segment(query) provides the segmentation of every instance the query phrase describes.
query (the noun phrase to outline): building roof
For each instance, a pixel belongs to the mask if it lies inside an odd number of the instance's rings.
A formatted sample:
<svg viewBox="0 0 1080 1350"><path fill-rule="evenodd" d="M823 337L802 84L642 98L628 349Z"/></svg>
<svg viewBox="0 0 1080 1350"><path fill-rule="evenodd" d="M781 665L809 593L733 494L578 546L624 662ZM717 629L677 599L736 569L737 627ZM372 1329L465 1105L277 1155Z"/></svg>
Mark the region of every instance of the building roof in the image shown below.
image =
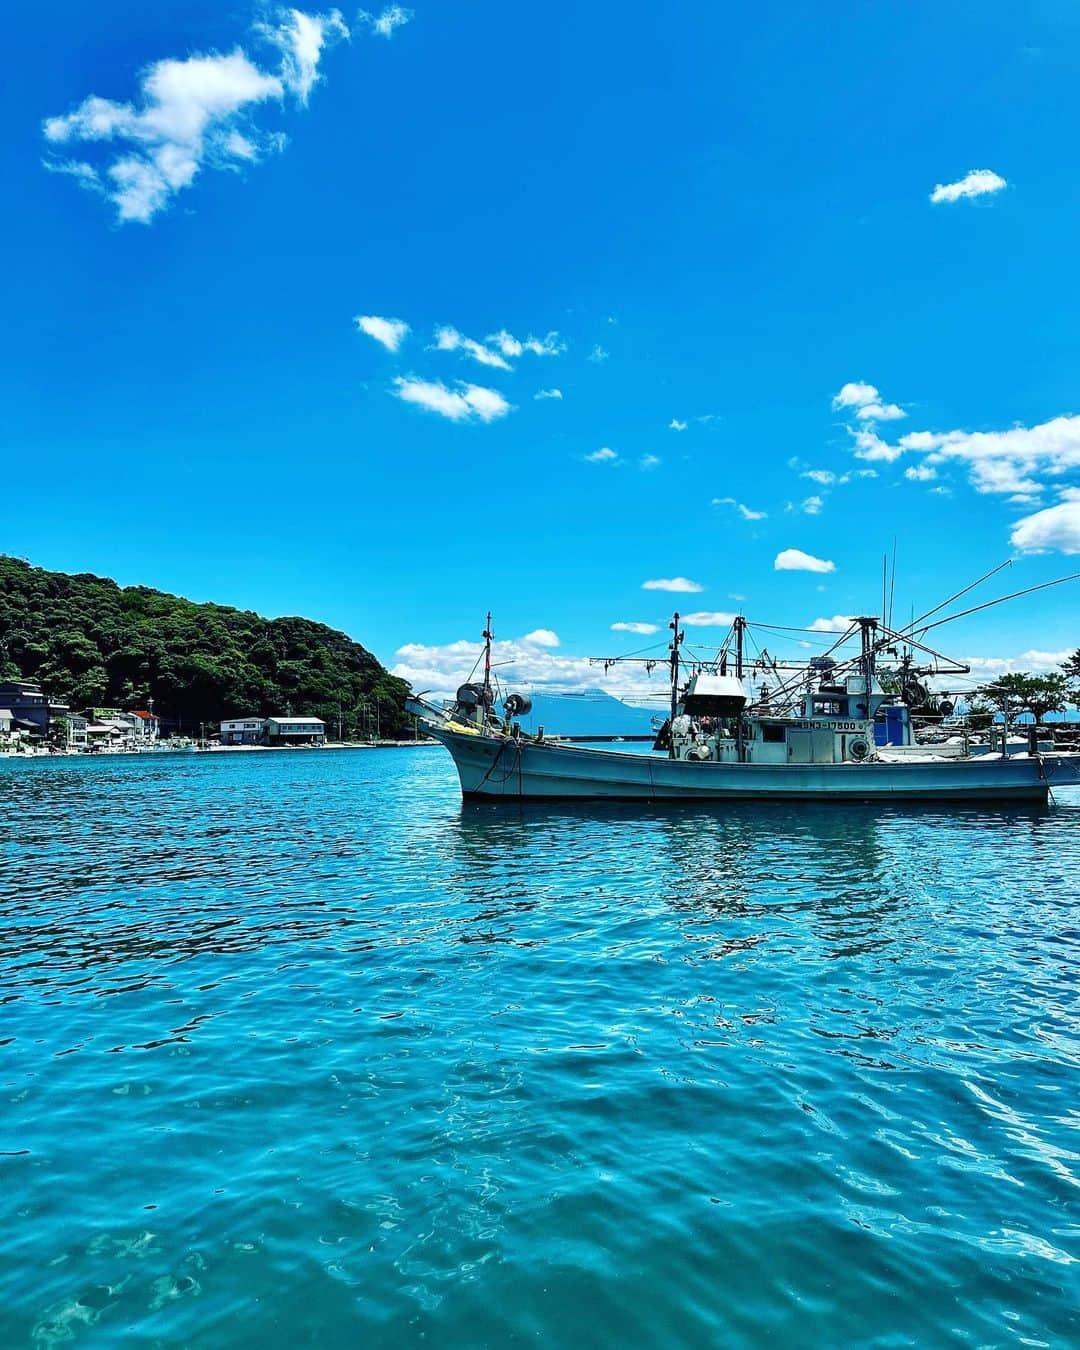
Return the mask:
<svg viewBox="0 0 1080 1350"><path fill-rule="evenodd" d="M292 716L272 716L266 720L272 722L279 726L284 726L315 725L324 726L325 724L321 719L314 717Z"/></svg>
<svg viewBox="0 0 1080 1350"><path fill-rule="evenodd" d="M0 708L0 720L13 720L13 715L10 709Z"/></svg>
<svg viewBox="0 0 1080 1350"><path fill-rule="evenodd" d="M132 710L131 715L132 715L145 720L158 720L155 714L145 710Z"/></svg>

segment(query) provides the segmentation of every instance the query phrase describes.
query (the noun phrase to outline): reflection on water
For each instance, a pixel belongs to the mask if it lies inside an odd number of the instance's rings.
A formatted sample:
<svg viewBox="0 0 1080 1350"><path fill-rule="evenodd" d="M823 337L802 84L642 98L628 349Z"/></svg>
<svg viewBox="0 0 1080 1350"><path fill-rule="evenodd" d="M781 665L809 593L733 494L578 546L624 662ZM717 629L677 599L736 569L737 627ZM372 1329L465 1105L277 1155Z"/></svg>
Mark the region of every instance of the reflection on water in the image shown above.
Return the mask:
<svg viewBox="0 0 1080 1350"><path fill-rule="evenodd" d="M1080 792L1047 809L706 805L461 804L449 760L437 749L412 752L211 756L0 765L0 1345L54 1345L107 1338L224 1346L263 1342L499 1345L530 1341L669 1344L1076 1341L1077 1051L1075 1012Z"/></svg>

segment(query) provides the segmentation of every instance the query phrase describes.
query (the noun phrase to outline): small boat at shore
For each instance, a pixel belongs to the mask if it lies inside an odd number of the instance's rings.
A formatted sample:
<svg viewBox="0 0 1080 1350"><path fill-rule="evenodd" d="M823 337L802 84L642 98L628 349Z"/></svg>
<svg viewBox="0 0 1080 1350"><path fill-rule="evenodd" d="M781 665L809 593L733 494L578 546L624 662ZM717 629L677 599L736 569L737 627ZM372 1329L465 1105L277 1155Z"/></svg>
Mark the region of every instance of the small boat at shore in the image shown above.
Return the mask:
<svg viewBox="0 0 1080 1350"><path fill-rule="evenodd" d="M966 673L969 668L923 646L908 629L897 633L876 617L855 618L847 635L861 638L859 654L842 662L823 656L800 665L790 677L782 663L770 662L778 686L754 691L743 654L747 620L736 617L727 643L714 660L684 663L679 614L674 615L668 652L671 684L670 711L651 754L598 749L546 740L543 727L531 736L514 720L529 712L528 696L510 693L499 718L491 675L492 616L484 629L483 678L460 686L455 701L441 708L419 696L406 704L428 734L444 745L455 762L464 798L503 800L549 799L675 801L707 801L780 799L901 802L1046 801L1052 787L1080 784L1080 753L1046 753L1034 735L1021 753L1011 753L1007 728L993 750L951 744L945 754L914 742L909 704L926 692L919 678L938 673ZM889 690L881 680L883 655L902 651L898 669L887 672ZM933 654L933 664L920 667L913 664L913 649ZM616 657L604 665L636 659Z"/></svg>

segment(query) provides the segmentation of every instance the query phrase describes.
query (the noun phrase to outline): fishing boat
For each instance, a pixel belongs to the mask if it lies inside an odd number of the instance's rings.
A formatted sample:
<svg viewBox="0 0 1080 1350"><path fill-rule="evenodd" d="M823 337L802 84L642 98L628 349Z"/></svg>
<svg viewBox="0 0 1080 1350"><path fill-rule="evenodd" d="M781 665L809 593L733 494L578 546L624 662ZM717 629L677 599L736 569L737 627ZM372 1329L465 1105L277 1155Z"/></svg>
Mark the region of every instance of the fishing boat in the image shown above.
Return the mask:
<svg viewBox="0 0 1080 1350"><path fill-rule="evenodd" d="M549 799L670 801L777 799L840 801L1047 801L1051 787L1080 783L1080 754L1046 753L1033 735L1022 752L1013 754L1007 726L990 753L974 753L962 743L944 755L915 743L910 707L926 697L926 676L967 673L971 668L942 655L914 636L914 626L897 632L877 616L858 617L834 647L850 636L859 640L858 654L840 661L827 654L796 665L768 660L775 685L756 685L745 651L748 620L736 617L728 640L713 659L685 661L679 613L674 614L666 663L670 673L670 710L650 754L563 744L522 730L518 719L531 711L527 694L509 693L498 716L492 673L492 625L489 613L483 636L483 675L458 687L456 698L442 708L420 695L407 704L426 732L444 745L455 762L464 798L506 800ZM635 659L656 668L657 658L598 658L606 667ZM885 672L882 663L891 654L895 667ZM932 659L919 666L915 653Z"/></svg>

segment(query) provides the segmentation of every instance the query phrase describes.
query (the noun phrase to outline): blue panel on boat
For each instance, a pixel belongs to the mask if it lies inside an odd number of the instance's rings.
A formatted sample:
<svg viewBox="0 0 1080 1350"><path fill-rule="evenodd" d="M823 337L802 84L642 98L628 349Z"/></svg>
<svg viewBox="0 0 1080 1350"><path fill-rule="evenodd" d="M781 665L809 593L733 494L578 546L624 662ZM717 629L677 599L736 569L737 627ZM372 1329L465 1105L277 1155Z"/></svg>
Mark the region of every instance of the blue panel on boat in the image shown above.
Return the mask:
<svg viewBox="0 0 1080 1350"><path fill-rule="evenodd" d="M874 731L875 744L879 746L892 745L903 745L905 741L905 720L906 708L902 705L886 705L879 709L879 715L884 714L884 721L875 720Z"/></svg>

